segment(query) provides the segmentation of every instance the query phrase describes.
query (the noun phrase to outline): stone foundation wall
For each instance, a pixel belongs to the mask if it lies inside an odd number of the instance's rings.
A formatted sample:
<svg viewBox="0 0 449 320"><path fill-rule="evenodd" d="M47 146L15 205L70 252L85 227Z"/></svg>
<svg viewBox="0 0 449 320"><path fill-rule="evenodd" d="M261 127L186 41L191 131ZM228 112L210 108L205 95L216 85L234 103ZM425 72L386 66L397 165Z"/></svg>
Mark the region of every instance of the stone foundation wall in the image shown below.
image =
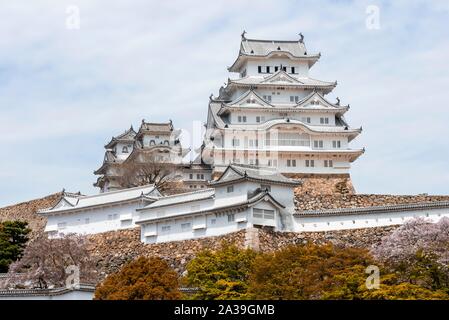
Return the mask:
<svg viewBox="0 0 449 320"><path fill-rule="evenodd" d="M2 208L0 208L0 221L16 220L27 221L29 226L32 230L30 237L33 238L39 234L43 232L47 219L37 214L38 209L43 209L51 207L57 203L62 195L60 191L59 193L52 194L43 198L33 200Z"/></svg>
<svg viewBox="0 0 449 320"><path fill-rule="evenodd" d="M302 233L284 232L276 232L265 229L259 229L251 228L222 236L188 240L157 244L144 244L140 242L139 229L123 230L87 236L90 244L89 250L98 261L97 268L102 277L119 270L122 265L140 256L157 256L164 259L180 274L184 273L187 263L192 260L199 251L207 248L213 250L219 249L223 240L236 244L240 248L250 247L261 252L270 252L294 244L303 244L309 242L318 244L331 242L338 246L369 248L380 241L382 237L393 231L397 226L388 226L390 227L320 232L306 232Z"/></svg>
<svg viewBox="0 0 449 320"><path fill-rule="evenodd" d="M304 210L316 210L327 209L348 208L367 207L393 205L412 203L426 203L440 201L449 201L449 195L394 195L372 194L310 194L295 190L295 203L297 211Z"/></svg>
<svg viewBox="0 0 449 320"><path fill-rule="evenodd" d="M303 184L295 189L296 194L303 194L311 196L326 194L354 194L355 192L351 179L349 174L330 175L320 174L286 174L284 175L290 178L302 180Z"/></svg>

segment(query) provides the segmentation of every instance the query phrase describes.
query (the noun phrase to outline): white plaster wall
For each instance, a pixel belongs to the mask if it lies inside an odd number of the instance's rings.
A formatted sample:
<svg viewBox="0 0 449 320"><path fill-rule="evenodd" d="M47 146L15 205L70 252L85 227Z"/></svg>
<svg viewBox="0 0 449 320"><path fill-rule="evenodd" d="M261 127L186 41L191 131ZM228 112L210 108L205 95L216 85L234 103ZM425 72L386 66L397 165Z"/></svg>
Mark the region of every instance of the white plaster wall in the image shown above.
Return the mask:
<svg viewBox="0 0 449 320"><path fill-rule="evenodd" d="M141 207L140 201L131 203L115 205L112 206L81 210L73 213L63 213L56 215L48 215L47 224L45 230L52 233L56 232L64 234L72 233L83 234L94 234L113 230L126 229L135 227L135 222L138 215L135 210L136 209ZM65 228L58 228L58 223L66 223ZM120 220L127 217L131 217L131 220ZM111 214L113 218L113 220L108 219Z"/></svg>
<svg viewBox="0 0 449 320"><path fill-rule="evenodd" d="M305 231L325 231L351 229L386 226L402 224L408 220L419 217L427 219L430 221L435 222L439 221L442 217L449 217L449 209L429 209L427 210L412 210L401 212L393 212L370 214L336 216L308 217L299 217L294 219L294 231L298 232Z"/></svg>

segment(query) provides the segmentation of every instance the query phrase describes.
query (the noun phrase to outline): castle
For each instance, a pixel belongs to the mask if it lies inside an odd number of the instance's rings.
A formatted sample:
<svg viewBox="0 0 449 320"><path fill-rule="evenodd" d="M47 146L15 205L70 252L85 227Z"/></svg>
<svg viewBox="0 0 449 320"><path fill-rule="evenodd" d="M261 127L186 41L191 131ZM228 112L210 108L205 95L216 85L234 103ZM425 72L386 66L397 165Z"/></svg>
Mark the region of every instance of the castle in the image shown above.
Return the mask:
<svg viewBox="0 0 449 320"><path fill-rule="evenodd" d="M103 165L94 173L100 176L95 184L102 192L96 195L65 194L55 206L38 212L47 218L46 231L53 235L72 232L86 234L140 227L141 239L146 244L221 235L244 229L262 227L291 232L337 230L395 225L415 217L423 217L436 221L449 214L449 201L439 201L416 203L400 203L359 208L332 208L301 210L301 200L295 202L295 192L309 177L349 177L351 163L363 154L364 149L350 149L350 142L360 134L363 128L351 128L343 116L350 108L340 104L340 99L333 103L324 97L335 88L337 83L318 80L309 76L309 69L320 59L320 54L307 53L303 36L293 41L247 39L245 31L241 37L239 55L228 70L239 75L236 79L228 79L226 86L220 88L218 97L209 96L206 130L200 154L194 161L185 163L183 159L191 150L182 147L179 138L179 131L175 130L172 123L150 123L143 121L137 133L132 127L105 145L106 151ZM123 179L126 175L125 167L130 164L144 164L148 162L169 165L171 177L182 182L186 188L198 190L169 195L164 194L154 185L123 186Z"/></svg>

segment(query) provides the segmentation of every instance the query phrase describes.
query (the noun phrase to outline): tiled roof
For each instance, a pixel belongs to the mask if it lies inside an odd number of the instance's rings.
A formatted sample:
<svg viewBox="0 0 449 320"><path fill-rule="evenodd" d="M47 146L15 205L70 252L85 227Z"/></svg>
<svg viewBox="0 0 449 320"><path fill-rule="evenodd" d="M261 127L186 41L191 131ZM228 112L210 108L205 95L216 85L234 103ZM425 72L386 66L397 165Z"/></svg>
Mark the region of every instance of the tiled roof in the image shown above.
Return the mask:
<svg viewBox="0 0 449 320"><path fill-rule="evenodd" d="M207 212L227 211L231 211L240 209L244 209L251 206L256 203L264 199L266 199L275 205L281 208L285 208L284 206L271 196L271 194L267 191L260 190L250 198L243 201L239 199L231 198L226 202L226 205L216 205L214 202L211 206L200 209L201 210L191 211L178 212L171 214L165 215L158 217L154 217L142 218L136 222L137 224L142 223L155 221L159 220L163 220L168 218L184 216L200 214Z"/></svg>
<svg viewBox="0 0 449 320"><path fill-rule="evenodd" d="M212 186L231 182L238 181L244 179L253 180L270 183L277 183L295 185L300 185L302 181L288 178L275 169L270 168L247 165L235 164L231 164L223 173L218 180L210 182Z"/></svg>
<svg viewBox="0 0 449 320"><path fill-rule="evenodd" d="M211 188L190 192L167 196L162 197L153 203L148 205L143 208L138 210L152 209L165 206L184 203L189 202L211 199L215 194L215 189Z"/></svg>
<svg viewBox="0 0 449 320"><path fill-rule="evenodd" d="M161 196L159 192L153 185L146 185L146 186L124 189L116 191L106 192L94 195L87 196L69 197L65 196L52 208L38 211L41 214L49 214L80 209L111 204L118 202L133 200L141 198L141 196L147 196L151 195L155 197ZM58 207L58 204L65 200L66 204L65 206Z"/></svg>
<svg viewBox="0 0 449 320"><path fill-rule="evenodd" d="M449 201L434 201L436 202L414 203L410 203L394 205L377 206L365 207L345 208L314 210L298 211L293 214L303 217L332 216L339 215L347 215L370 214L380 213L395 212L405 211L412 210L425 210L430 209L449 208Z"/></svg>
<svg viewBox="0 0 449 320"><path fill-rule="evenodd" d="M257 55L264 56L274 51L284 51L289 53L295 56L303 56L306 51L305 45L299 41L271 40L242 39L240 52L244 54L252 54Z"/></svg>
<svg viewBox="0 0 449 320"><path fill-rule="evenodd" d="M117 136L113 137L109 143L105 145L105 148L110 149L114 147L116 143L120 141L127 142L133 142L136 135L136 133L131 125L130 129L127 130L123 133Z"/></svg>

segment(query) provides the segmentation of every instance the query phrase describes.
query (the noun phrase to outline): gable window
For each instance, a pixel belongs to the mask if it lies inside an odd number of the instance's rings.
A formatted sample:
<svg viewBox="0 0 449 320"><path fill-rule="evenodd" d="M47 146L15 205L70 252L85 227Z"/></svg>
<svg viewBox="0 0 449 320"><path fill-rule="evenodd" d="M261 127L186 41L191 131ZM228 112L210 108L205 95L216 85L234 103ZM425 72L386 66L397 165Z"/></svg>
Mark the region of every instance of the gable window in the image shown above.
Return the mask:
<svg viewBox="0 0 449 320"><path fill-rule="evenodd" d="M305 160L305 163L306 167L314 167L314 160Z"/></svg>
<svg viewBox="0 0 449 320"><path fill-rule="evenodd" d="M227 189L227 193L232 193L234 190L234 186L228 186Z"/></svg>
<svg viewBox="0 0 449 320"><path fill-rule="evenodd" d="M235 215L233 214L231 214L227 216L228 218L228 222L234 222L235 220Z"/></svg>
<svg viewBox="0 0 449 320"><path fill-rule="evenodd" d="M257 219L266 219L273 220L275 216L275 214L274 210L260 209L254 208L253 211L253 217Z"/></svg>
<svg viewBox="0 0 449 320"><path fill-rule="evenodd" d="M151 147L151 145L155 145L155 140L151 140L149 144Z"/></svg>
<svg viewBox="0 0 449 320"><path fill-rule="evenodd" d="M128 149L127 146L123 146L122 151L122 153L128 153Z"/></svg>
<svg viewBox="0 0 449 320"><path fill-rule="evenodd" d="M165 139L164 144L169 145L169 141L167 139L166 141Z"/></svg>
<svg viewBox="0 0 449 320"><path fill-rule="evenodd" d="M270 185L262 184L261 187L262 190L268 190L266 191L271 192L271 187Z"/></svg>

